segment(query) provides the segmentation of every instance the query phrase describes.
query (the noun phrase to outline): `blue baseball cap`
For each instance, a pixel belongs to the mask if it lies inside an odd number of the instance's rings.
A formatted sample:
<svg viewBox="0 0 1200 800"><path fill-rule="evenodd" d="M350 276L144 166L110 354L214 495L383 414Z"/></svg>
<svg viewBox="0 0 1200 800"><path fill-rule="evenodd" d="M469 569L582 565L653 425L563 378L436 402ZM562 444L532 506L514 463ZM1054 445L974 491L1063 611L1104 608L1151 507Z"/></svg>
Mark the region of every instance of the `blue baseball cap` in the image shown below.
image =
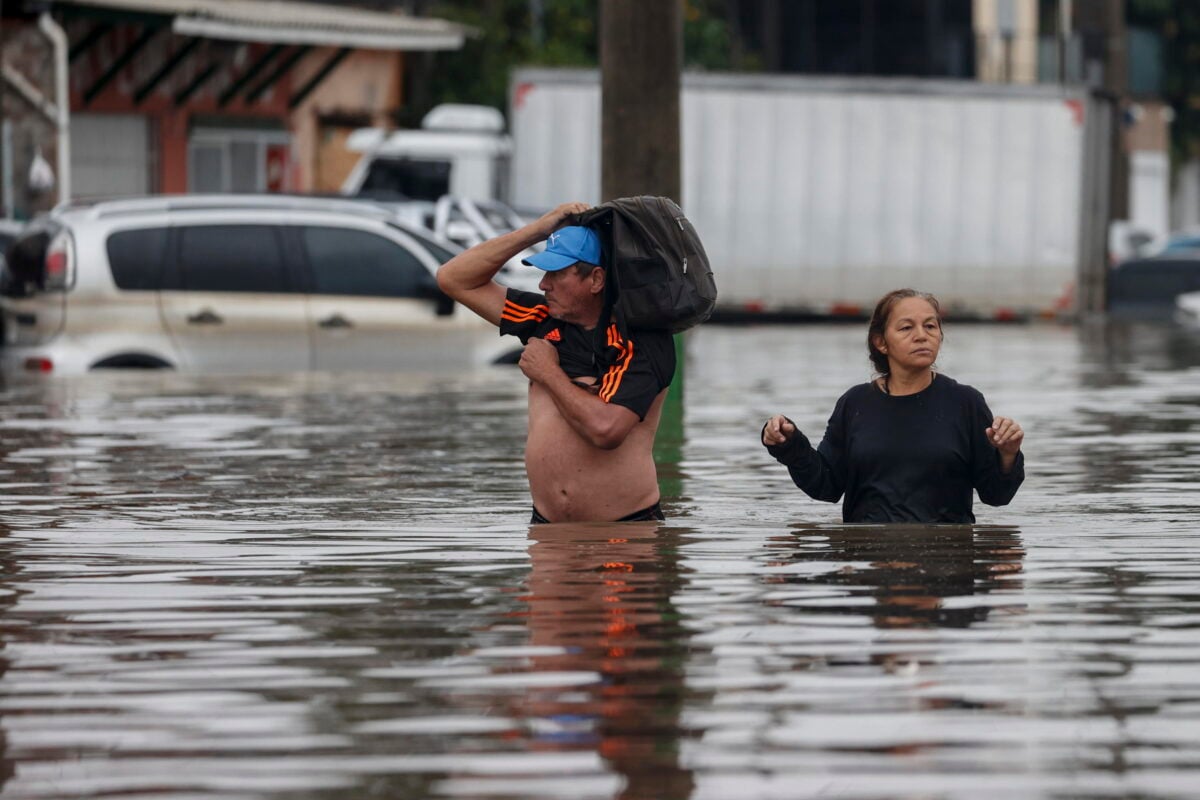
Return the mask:
<svg viewBox="0 0 1200 800"><path fill-rule="evenodd" d="M579 262L600 266L601 256L601 248L599 238L590 228L579 226L568 226L560 229L549 236L545 250L522 260L522 263L547 271L558 271Z"/></svg>

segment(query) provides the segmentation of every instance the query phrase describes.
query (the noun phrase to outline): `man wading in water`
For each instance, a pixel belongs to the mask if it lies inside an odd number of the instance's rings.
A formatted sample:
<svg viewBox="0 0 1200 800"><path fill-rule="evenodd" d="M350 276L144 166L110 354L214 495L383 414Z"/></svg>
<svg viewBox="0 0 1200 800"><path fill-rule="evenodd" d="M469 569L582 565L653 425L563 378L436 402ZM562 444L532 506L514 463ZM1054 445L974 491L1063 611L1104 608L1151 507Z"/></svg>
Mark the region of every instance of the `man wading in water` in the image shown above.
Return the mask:
<svg viewBox="0 0 1200 800"><path fill-rule="evenodd" d="M566 203L520 229L475 246L440 267L437 283L444 292L508 334L516 335L527 345L518 365L530 381L528 435L525 459L534 509L532 523L663 519L652 449L666 392L675 372L674 343L669 333L643 330L621 331L609 319L599 238L588 228L563 225L571 215L588 210L586 203ZM492 280L507 260L536 243L548 240L547 249L523 262L546 271L539 285L543 295L507 289Z"/></svg>

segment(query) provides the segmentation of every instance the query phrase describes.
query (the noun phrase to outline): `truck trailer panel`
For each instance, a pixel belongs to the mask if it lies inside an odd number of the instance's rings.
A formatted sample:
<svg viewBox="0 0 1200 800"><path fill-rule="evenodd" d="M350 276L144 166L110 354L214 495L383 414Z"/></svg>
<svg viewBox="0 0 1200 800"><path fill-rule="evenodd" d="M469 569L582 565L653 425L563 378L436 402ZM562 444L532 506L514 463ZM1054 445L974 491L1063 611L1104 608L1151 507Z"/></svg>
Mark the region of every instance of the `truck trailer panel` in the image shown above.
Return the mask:
<svg viewBox="0 0 1200 800"><path fill-rule="evenodd" d="M1003 86L941 81L840 79L705 74L684 76L682 103L683 208L702 236L717 275L721 307L821 313L866 308L888 290L907 285L936 293L953 313L987 315L1070 313L1073 288L1082 271L1098 270L1095 241L1106 228L1091 217L1107 212L1107 183L1085 173L1100 148L1084 139L1108 136L1108 102L1079 88ZM600 202L600 93L598 72L582 70L521 70L514 74L510 122L514 143L511 196L518 207L549 207L567 199Z"/></svg>

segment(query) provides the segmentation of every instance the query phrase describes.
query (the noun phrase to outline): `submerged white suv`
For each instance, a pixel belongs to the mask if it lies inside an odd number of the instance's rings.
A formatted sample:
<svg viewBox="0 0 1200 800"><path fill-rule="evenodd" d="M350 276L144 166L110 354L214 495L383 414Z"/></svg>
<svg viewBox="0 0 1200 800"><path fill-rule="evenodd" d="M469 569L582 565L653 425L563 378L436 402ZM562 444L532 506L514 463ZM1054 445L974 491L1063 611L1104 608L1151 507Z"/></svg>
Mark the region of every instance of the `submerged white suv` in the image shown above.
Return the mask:
<svg viewBox="0 0 1200 800"><path fill-rule="evenodd" d="M423 230L402 225L385 209L361 202L302 197L197 195L108 201L62 208L35 224L9 248L9 264L0 293L6 343L0 354L7 369L73 374L97 368L166 368L210 372L458 368L511 360L518 344L498 336L495 328L454 303L436 288L435 271L457 248Z"/></svg>

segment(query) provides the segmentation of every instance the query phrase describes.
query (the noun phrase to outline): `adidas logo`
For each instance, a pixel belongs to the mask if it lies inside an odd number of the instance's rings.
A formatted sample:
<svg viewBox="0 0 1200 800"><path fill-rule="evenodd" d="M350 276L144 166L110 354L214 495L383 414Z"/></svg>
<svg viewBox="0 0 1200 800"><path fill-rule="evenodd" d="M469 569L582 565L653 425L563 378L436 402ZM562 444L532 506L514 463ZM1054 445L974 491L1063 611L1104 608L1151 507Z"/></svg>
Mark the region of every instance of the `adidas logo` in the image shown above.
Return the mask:
<svg viewBox="0 0 1200 800"><path fill-rule="evenodd" d="M557 342L561 341L562 337L559 329L555 328L544 336L543 338L548 341Z"/></svg>

